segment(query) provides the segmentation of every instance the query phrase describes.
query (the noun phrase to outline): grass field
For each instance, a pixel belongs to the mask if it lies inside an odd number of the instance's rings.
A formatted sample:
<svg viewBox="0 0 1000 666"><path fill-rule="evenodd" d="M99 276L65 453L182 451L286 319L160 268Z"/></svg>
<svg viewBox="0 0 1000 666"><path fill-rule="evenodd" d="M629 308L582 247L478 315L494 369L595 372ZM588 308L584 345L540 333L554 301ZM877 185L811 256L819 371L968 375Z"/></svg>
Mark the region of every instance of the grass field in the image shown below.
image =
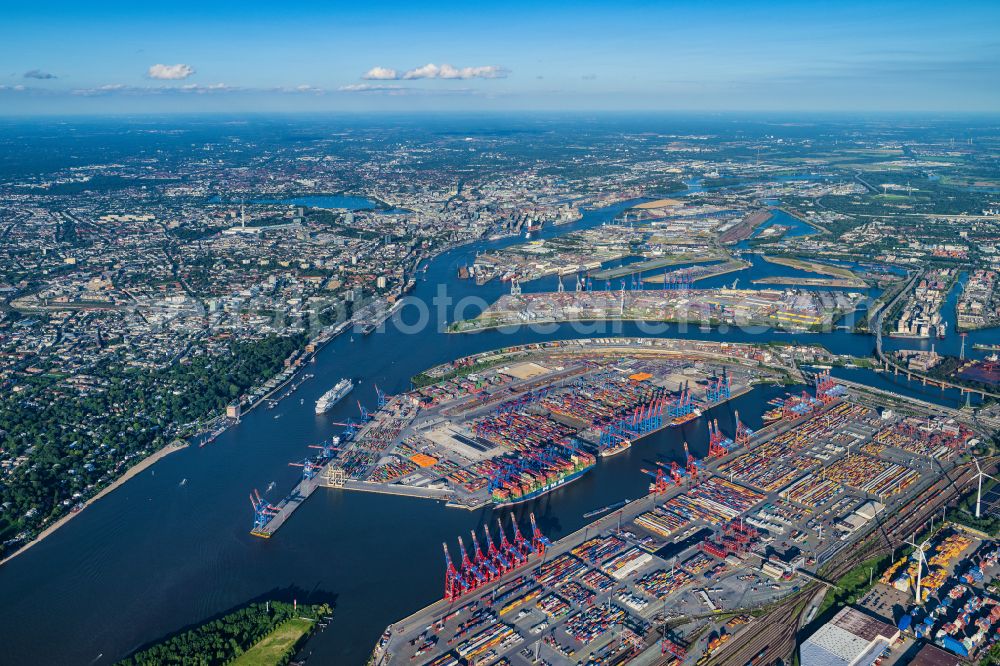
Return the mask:
<svg viewBox="0 0 1000 666"><path fill-rule="evenodd" d="M287 621L278 627L233 662L233 666L274 666L281 663L283 659L311 629L313 621L303 618L295 618Z"/></svg>

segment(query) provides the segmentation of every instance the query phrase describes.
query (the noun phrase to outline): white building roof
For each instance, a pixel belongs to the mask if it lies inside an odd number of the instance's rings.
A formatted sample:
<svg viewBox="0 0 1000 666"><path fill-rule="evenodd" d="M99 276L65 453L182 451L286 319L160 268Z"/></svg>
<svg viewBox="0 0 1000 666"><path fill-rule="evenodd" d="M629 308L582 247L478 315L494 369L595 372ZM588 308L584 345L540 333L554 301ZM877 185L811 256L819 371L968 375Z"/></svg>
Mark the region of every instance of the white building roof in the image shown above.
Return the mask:
<svg viewBox="0 0 1000 666"><path fill-rule="evenodd" d="M899 635L898 630L889 624L868 616L852 608L845 608L803 643L801 650L802 663L811 666L871 666L875 660Z"/></svg>

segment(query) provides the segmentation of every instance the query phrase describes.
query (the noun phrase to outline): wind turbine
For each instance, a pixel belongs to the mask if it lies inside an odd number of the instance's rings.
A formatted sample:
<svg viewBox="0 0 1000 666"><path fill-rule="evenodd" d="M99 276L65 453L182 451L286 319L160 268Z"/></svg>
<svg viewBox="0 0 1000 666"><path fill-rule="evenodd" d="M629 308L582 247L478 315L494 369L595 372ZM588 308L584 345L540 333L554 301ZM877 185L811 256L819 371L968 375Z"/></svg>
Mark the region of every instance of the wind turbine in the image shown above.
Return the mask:
<svg viewBox="0 0 1000 666"><path fill-rule="evenodd" d="M981 494L983 477L989 478L995 480L995 478L983 472L976 458L972 458L976 467L977 473L976 475L978 483L977 492L977 498L975 516L977 519L981 517Z"/></svg>
<svg viewBox="0 0 1000 666"><path fill-rule="evenodd" d="M915 533L907 543L915 548L918 554L918 566L916 586L915 588L916 602L919 605L923 603L921 595L922 571L924 566L928 566L924 549L927 544L926 540L919 545L915 543Z"/></svg>

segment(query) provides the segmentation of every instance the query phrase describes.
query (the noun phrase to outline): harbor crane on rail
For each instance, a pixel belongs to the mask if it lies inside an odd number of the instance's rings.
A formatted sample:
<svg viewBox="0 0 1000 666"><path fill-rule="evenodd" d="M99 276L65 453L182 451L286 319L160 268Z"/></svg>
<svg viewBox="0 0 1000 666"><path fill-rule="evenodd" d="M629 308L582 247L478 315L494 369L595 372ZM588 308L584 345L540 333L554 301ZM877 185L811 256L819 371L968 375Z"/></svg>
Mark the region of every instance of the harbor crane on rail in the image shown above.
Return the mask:
<svg viewBox="0 0 1000 666"><path fill-rule="evenodd" d="M463 575L469 580L475 579L478 584L485 583L485 577L481 571L473 564L467 553L460 535L458 539L461 561L461 570Z"/></svg>
<svg viewBox="0 0 1000 666"><path fill-rule="evenodd" d="M514 531L514 548L522 554L525 562L528 558L532 550L532 546L522 534L515 518L513 514L510 516Z"/></svg>
<svg viewBox="0 0 1000 666"><path fill-rule="evenodd" d="M735 437L735 445L738 447L746 446L748 445L753 434L753 431L740 421L738 409L735 413L736 430Z"/></svg>
<svg viewBox="0 0 1000 666"><path fill-rule="evenodd" d="M551 541L545 536L541 532L537 526L534 513L529 514L532 531L532 544L535 551L539 556L543 556L546 548L552 546Z"/></svg>
<svg viewBox="0 0 1000 666"><path fill-rule="evenodd" d="M329 459L334 457L335 452L341 451L343 448L338 446L340 439L335 437L334 439L326 440L320 444L314 444L308 445L308 448L319 450L321 452L318 457L324 459Z"/></svg>
<svg viewBox="0 0 1000 666"><path fill-rule="evenodd" d="M501 552L510 554L513 567L520 566L527 558L513 546L508 539L503 527L502 519L499 516L497 519L500 536L500 548Z"/></svg>
<svg viewBox="0 0 1000 666"><path fill-rule="evenodd" d="M713 421L709 419L708 423L709 441L708 458L717 458L722 457L728 454L734 443L732 439L725 437L719 427L717 418Z"/></svg>
<svg viewBox="0 0 1000 666"><path fill-rule="evenodd" d="M512 513L511 520L514 530L514 544L509 541L503 527L502 518L497 519L500 530L499 548L493 540L488 527L484 526L485 541L487 549L485 553L480 546L475 529L471 530L472 544L472 558L467 552L461 537L458 538L460 557L457 567L451 557L446 543L443 544L446 570L445 575L444 599L454 601L463 595L473 591L522 565L526 564L533 552L540 557L544 555L545 549L552 545L550 540L538 529L533 513L530 517L532 530L532 541L528 542L520 532L517 523Z"/></svg>
<svg viewBox="0 0 1000 666"><path fill-rule="evenodd" d="M310 459L306 458L301 461L294 462L290 462L288 466L302 467L302 476L303 480L309 480L315 477L318 472L322 469L322 465L318 464Z"/></svg>
<svg viewBox="0 0 1000 666"><path fill-rule="evenodd" d="M499 570L505 573L512 569L510 561L507 557L501 550L497 548L493 541L488 524L484 524L485 541L487 548L487 556L493 560Z"/></svg>
<svg viewBox="0 0 1000 666"><path fill-rule="evenodd" d="M654 480L650 485L650 494L657 495L666 493L669 489L669 483L667 479L667 475L661 467L657 467L654 471L648 470L644 468L640 471L654 478Z"/></svg>
<svg viewBox="0 0 1000 666"><path fill-rule="evenodd" d="M360 424L354 422L350 419L347 419L346 422L333 422L332 424L344 427L345 429L341 435L345 440L353 438L356 434L359 428Z"/></svg>
<svg viewBox="0 0 1000 666"><path fill-rule="evenodd" d="M469 585L455 567L449 553L446 542L443 546L446 565L445 594L445 599L450 600L454 600L460 597L465 591L469 589Z"/></svg>
<svg viewBox="0 0 1000 666"><path fill-rule="evenodd" d="M687 475L693 480L698 477L700 468L700 462L689 451L688 443L685 441L683 445L683 449L685 457Z"/></svg>
<svg viewBox="0 0 1000 666"><path fill-rule="evenodd" d="M377 401L377 405L380 410L385 407L388 401L386 394L375 383L374 388L376 393Z"/></svg>
<svg viewBox="0 0 1000 666"><path fill-rule="evenodd" d="M489 580L497 579L501 574L500 570L496 567L492 560L486 557L481 550L474 528L470 532L472 541L473 553L473 562L485 576Z"/></svg>
<svg viewBox="0 0 1000 666"><path fill-rule="evenodd" d="M254 530L258 530L266 526L273 516L277 515L279 511L276 507L267 502L261 495L256 488L250 494L250 499L254 514Z"/></svg>

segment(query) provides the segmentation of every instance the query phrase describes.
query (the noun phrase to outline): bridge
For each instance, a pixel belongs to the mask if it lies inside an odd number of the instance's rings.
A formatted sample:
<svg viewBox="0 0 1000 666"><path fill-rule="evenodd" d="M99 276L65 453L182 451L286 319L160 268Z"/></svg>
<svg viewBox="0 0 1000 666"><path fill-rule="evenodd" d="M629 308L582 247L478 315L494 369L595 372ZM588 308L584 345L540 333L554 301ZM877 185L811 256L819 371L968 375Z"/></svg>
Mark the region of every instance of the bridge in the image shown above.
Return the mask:
<svg viewBox="0 0 1000 666"><path fill-rule="evenodd" d="M946 388L958 389L962 394L971 393L977 393L983 398L990 397L1000 399L1000 394L980 389L973 389L968 386L941 378L933 377L913 371L901 365L894 359L883 352L883 321L886 312L891 311L898 301L911 290L922 275L922 271L917 271L895 295L889 302L877 308L869 317L869 330L874 332L876 339L876 357L886 371L890 369L897 373L903 372L909 381L915 379L922 381L924 385L940 386L942 390Z"/></svg>

